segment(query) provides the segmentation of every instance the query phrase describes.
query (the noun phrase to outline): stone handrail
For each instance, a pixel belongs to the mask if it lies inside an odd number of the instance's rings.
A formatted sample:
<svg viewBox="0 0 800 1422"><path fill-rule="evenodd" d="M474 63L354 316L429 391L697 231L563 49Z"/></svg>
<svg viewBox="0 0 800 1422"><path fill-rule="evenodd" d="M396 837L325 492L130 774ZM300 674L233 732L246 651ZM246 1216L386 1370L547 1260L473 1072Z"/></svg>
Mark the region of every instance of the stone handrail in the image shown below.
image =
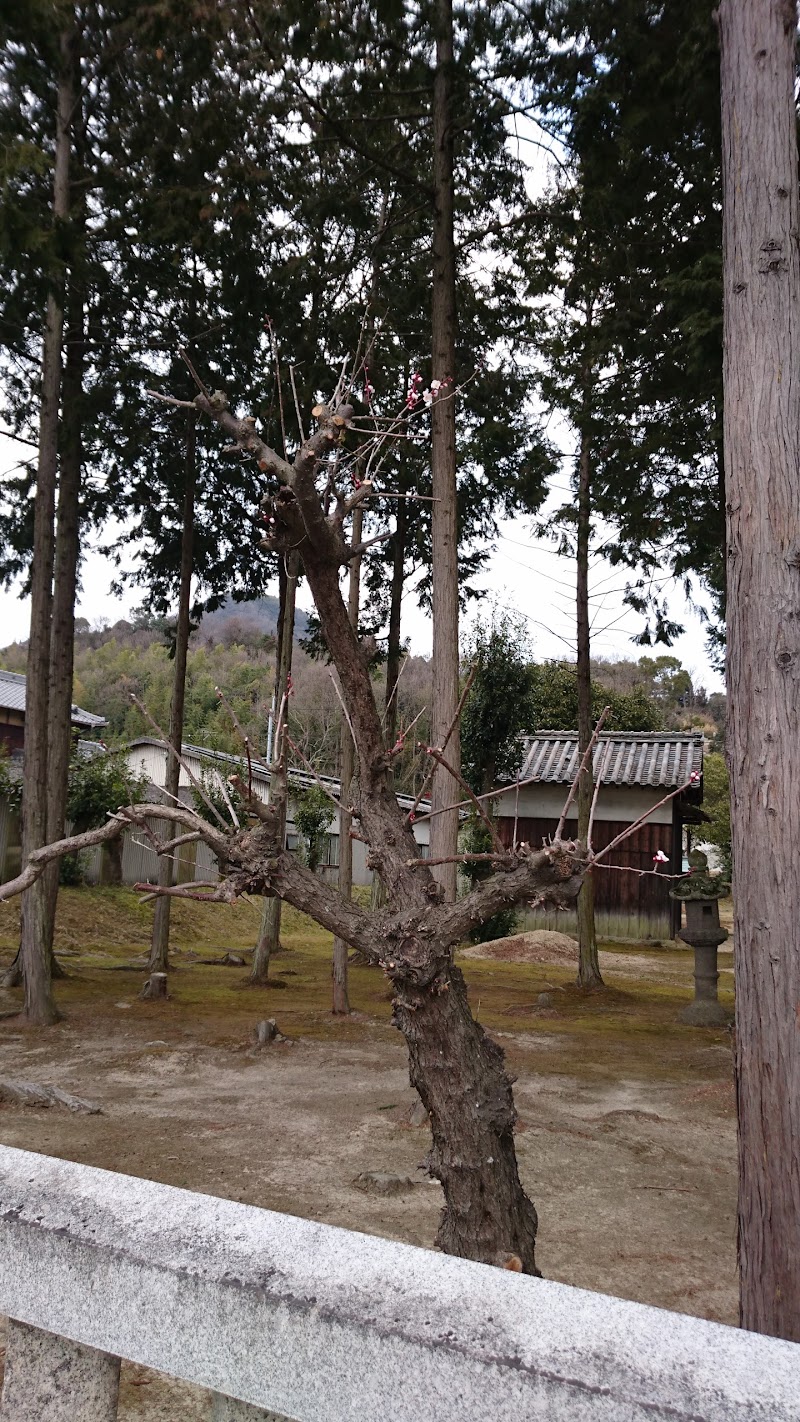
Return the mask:
<svg viewBox="0 0 800 1422"><path fill-rule="evenodd" d="M310 1422L534 1422L787 1422L800 1416L800 1346L308 1221L7 1147L0 1147L0 1311L11 1317L1 1422L114 1422L120 1357L212 1389L216 1422L280 1416Z"/></svg>

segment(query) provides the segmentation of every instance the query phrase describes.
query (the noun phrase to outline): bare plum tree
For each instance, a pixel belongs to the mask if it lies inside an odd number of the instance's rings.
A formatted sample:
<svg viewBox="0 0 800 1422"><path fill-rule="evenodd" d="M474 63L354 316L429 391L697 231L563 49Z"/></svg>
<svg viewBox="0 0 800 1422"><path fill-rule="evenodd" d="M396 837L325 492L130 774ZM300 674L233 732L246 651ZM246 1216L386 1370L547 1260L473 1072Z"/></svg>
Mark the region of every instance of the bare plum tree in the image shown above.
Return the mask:
<svg viewBox="0 0 800 1422"><path fill-rule="evenodd" d="M241 781L237 786L249 809L249 820L240 826L209 822L189 807L139 804L120 811L105 827L32 853L18 879L0 888L3 899L31 885L52 857L111 838L129 824L151 837L159 853L171 853L188 838L204 841L220 861L221 879L215 885L160 886L155 893L231 900L244 893L275 895L301 910L384 969L393 986L393 1023L403 1032L409 1052L411 1082L429 1111L433 1137L427 1168L443 1185L445 1204L437 1239L444 1252L492 1263L516 1255L525 1271L534 1274L537 1215L519 1180L513 1133L516 1115L502 1051L471 1015L463 976L454 962L454 949L476 924L506 906L532 900L564 904L576 898L584 868L574 844L559 839L539 849L521 843L509 851L498 843L487 857L494 872L457 903L447 903L416 843L409 814L401 809L391 786L391 753L376 705L368 664L340 590L340 572L365 546L348 544L344 528L352 513L375 489L369 477L347 496L335 484L332 459L351 414L351 407L318 406L317 430L301 444L291 463L261 441L252 418L237 418L223 395L201 391L190 407L216 421L230 442L251 455L279 487L265 500L268 532L263 544L272 552L299 551L338 679L357 754L360 775L351 788L351 802L369 857L385 888L386 905L376 913L344 899L285 849L279 803L261 804ZM152 819L176 823L184 832L167 843L155 840ZM431 764L447 764L442 749L433 746ZM387 436L371 434L373 445Z"/></svg>

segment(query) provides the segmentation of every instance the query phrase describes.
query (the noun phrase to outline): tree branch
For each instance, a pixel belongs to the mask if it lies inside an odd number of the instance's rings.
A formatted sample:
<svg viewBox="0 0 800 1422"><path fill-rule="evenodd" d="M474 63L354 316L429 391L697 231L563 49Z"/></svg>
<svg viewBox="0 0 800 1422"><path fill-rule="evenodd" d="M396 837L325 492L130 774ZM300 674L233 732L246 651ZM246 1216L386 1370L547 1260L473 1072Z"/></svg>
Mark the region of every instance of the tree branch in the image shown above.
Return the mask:
<svg viewBox="0 0 800 1422"><path fill-rule="evenodd" d="M446 750L453 733L460 720L466 700L476 675L477 667L472 666L468 675L452 720L445 737L441 749L442 753ZM407 816L409 823L415 819L417 809L422 800L433 777L432 770L424 779L421 787ZM446 807L450 809L455 807Z"/></svg>
<svg viewBox="0 0 800 1422"><path fill-rule="evenodd" d="M437 749L419 743L420 747L424 749L437 763L449 772L465 792L490 835L491 840L496 850L504 856L507 852L506 847L502 843L492 821L487 815L480 802L464 778L446 759Z"/></svg>
<svg viewBox="0 0 800 1422"><path fill-rule="evenodd" d="M567 842L560 842L536 851L529 851L521 857L517 868L501 872L481 882L466 896L437 910L437 937L439 933L453 946L465 939L473 928L503 908L513 906L527 899L537 904L549 903L562 908L574 901L582 883L585 866L578 855L577 846Z"/></svg>
<svg viewBox="0 0 800 1422"><path fill-rule="evenodd" d="M379 543L388 541L392 536L391 530L379 534L371 537L354 546L351 545L346 548L346 554L348 561L363 554L367 549Z"/></svg>
<svg viewBox="0 0 800 1422"><path fill-rule="evenodd" d="M581 778L588 764L602 727L610 711L610 706L606 706L600 716L588 746L584 754L562 810L555 834L555 840L559 841L563 832L568 812L577 792Z"/></svg>
<svg viewBox="0 0 800 1422"><path fill-rule="evenodd" d="M217 853L227 848L227 839L189 809L147 803L123 808L103 826L74 835L32 851L25 866L19 875L0 886L0 903L21 893L37 880L48 863L73 853L97 846L118 837L128 825L137 825L147 830L146 817L164 819L190 826Z"/></svg>
<svg viewBox="0 0 800 1422"><path fill-rule="evenodd" d="M597 854L592 856L590 863L594 865L599 862L615 847L633 834L639 828L648 821L655 811L671 801L691 786L696 784L700 778L698 772L693 772L689 779L676 789L665 796L615 838Z"/></svg>

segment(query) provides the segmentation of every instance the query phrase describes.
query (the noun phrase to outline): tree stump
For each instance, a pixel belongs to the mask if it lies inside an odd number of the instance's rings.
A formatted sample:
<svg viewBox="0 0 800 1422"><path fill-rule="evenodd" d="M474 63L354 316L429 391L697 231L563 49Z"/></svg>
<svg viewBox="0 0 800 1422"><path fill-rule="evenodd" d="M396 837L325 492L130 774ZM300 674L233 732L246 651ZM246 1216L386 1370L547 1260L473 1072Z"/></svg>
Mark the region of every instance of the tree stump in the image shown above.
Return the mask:
<svg viewBox="0 0 800 1422"><path fill-rule="evenodd" d="M163 972L152 973L146 981L139 995L140 1000L155 999L165 999L168 997L167 988L167 974Z"/></svg>
<svg viewBox="0 0 800 1422"><path fill-rule="evenodd" d="M256 1038L258 1046L264 1046L269 1044L279 1036L277 1025L274 1019L267 1019L258 1023L256 1029Z"/></svg>

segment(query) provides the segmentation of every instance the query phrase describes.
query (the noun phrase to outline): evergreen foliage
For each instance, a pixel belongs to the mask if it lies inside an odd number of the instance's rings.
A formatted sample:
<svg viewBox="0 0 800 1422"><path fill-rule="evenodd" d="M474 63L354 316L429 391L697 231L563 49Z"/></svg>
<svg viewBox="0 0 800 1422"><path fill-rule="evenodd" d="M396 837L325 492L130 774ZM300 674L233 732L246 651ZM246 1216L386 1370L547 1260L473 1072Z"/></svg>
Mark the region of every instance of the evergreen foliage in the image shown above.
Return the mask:
<svg viewBox="0 0 800 1422"><path fill-rule="evenodd" d="M145 799L149 781L145 773L137 774L132 771L123 752L104 752L87 754L76 748L70 761L67 806L67 819L71 821L73 834L102 826L111 814L122 806L140 803ZM75 885L83 882L82 854L73 854L62 857L59 868L59 883L66 885ZM121 883L121 839L107 845L106 852L111 871L112 882Z"/></svg>
<svg viewBox="0 0 800 1422"><path fill-rule="evenodd" d="M531 731L548 729L564 731L575 730L577 719L577 681L575 665L570 663L548 662L532 667L532 714ZM636 688L627 694L610 690L600 682L593 680L592 687L593 721L597 720L605 706L611 707L603 727L610 731L655 731L662 728L662 719L659 709L648 696L643 688Z"/></svg>
<svg viewBox="0 0 800 1422"><path fill-rule="evenodd" d="M303 856L308 869L315 870L322 864L326 836L334 818L334 809L330 799L319 785L313 784L294 797L294 824L303 842Z"/></svg>
<svg viewBox="0 0 800 1422"><path fill-rule="evenodd" d="M15 814L19 813L22 801L22 778L18 766L14 766L11 756L7 751L4 744L0 743L0 798L8 807L11 812Z"/></svg>
<svg viewBox="0 0 800 1422"><path fill-rule="evenodd" d="M578 711L577 671L574 664L558 662L534 663L523 624L507 614L497 614L490 624L478 624L466 657L477 670L462 716L462 764L467 780L476 791L487 792L504 779L511 779L519 768L521 736L543 730L576 731ZM654 667L666 677L662 703L667 704L676 687L692 682L675 658L663 657L655 660L639 659L640 681L650 680L650 693L641 684L626 691L612 690L597 677L592 682L593 718L596 722L606 705L611 707L604 726L609 730L652 731L663 728L663 712L654 694Z"/></svg>
<svg viewBox="0 0 800 1422"><path fill-rule="evenodd" d="M544 305L547 314L542 389L545 400L591 437L593 510L610 525L606 555L631 569L627 601L647 618L641 641L668 640L678 631L663 591L670 578L700 578L718 615L725 597L721 433L721 220L718 53L710 0L651 6L640 0L543 0L525 7L526 34L533 42L521 64L552 139L563 146L564 160L552 189L533 206L519 261L528 274L530 299ZM559 522L568 536L573 510L565 508Z"/></svg>
<svg viewBox="0 0 800 1422"><path fill-rule="evenodd" d="M201 0L85 7L80 13L83 84L93 96L74 155L77 191L90 194L66 231L52 232L49 218L53 72L57 29L71 7L27 2L2 18L5 29L0 187L0 325L7 421L30 434L46 276L55 254L68 270L68 298L82 325L84 522L122 516L114 546L158 612L170 609L177 579L183 463L183 416L152 404L149 385L189 398L195 389L177 351L186 344L205 379L236 392L277 445L299 439L287 375L292 366L304 413L362 342L355 393L359 409L398 410L414 370L427 374L431 197L428 190L432 6L259 3L229 14ZM630 601L651 617L653 637L674 631L653 574L665 551L677 577L696 571L720 594L722 541L718 514L720 293L718 83L710 2L653 8L637 0L532 0L523 6L470 4L458 12L455 74L459 312L458 379L468 379L458 432L462 591L483 559L499 518L521 507L537 510L558 457L533 414L534 352L546 353L545 398L575 416L564 390L581 351L562 320L548 323L546 298L605 292L592 344L604 394L592 416L596 508L617 530L613 555L631 566ZM200 428L196 607L257 592L273 569L254 553L262 479L240 460L221 460L214 432ZM424 601L428 593L430 504L407 502L399 528L366 559L364 631L385 632L390 589L386 571L397 553ZM543 133L565 157L565 176L541 202L526 198L524 164L506 139L515 112L536 113ZM30 543L30 475L25 462L6 484L7 508L0 531L6 575L25 569ZM423 417L381 470L385 487L428 493L428 427ZM370 528L384 527L398 503L371 503ZM270 330L278 338L282 380L276 381ZM573 278L565 285L564 252L573 252Z"/></svg>
<svg viewBox="0 0 800 1422"><path fill-rule="evenodd" d="M731 803L729 777L724 755L714 751L705 755L703 769L703 810L709 821L696 834L697 839L714 845L719 852L722 863L722 872L725 879L730 881L732 872Z"/></svg>
<svg viewBox="0 0 800 1422"><path fill-rule="evenodd" d="M524 623L507 614L496 613L490 624L478 624L466 652L466 660L476 672L465 706L461 724L462 768L465 776L475 791L488 792L497 784L499 778L511 778L515 772L519 758L519 735L531 729L536 712L534 697L534 670L531 664L531 652Z"/></svg>
<svg viewBox="0 0 800 1422"><path fill-rule="evenodd" d="M139 803L145 799L148 779L144 773L138 774L132 771L123 752L102 752L88 755L76 750L70 765L67 813L75 834L103 825L108 815L122 806Z"/></svg>

